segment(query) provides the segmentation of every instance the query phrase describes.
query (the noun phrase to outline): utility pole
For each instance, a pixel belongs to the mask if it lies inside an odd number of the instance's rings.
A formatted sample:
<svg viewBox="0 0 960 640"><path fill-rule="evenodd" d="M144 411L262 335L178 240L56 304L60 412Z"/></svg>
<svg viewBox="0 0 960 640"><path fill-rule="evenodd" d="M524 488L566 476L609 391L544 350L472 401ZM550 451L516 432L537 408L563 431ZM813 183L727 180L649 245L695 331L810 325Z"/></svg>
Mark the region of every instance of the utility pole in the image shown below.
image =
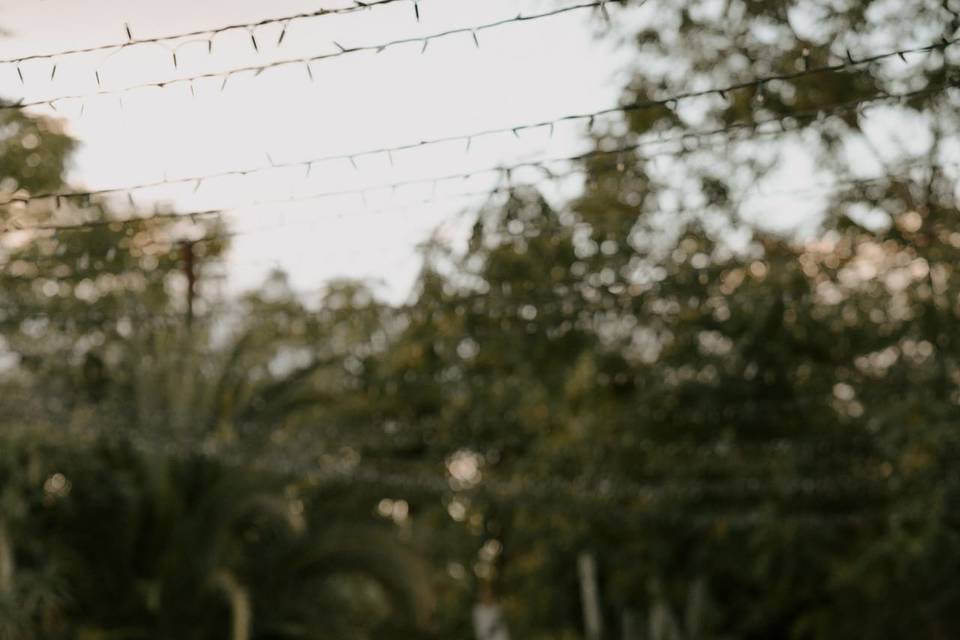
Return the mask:
<svg viewBox="0 0 960 640"><path fill-rule="evenodd" d="M194 312L194 305L196 277L195 267L196 263L196 258L194 249L195 241L181 241L181 254L184 272L187 281L186 294L186 322L188 330L192 327Z"/></svg>

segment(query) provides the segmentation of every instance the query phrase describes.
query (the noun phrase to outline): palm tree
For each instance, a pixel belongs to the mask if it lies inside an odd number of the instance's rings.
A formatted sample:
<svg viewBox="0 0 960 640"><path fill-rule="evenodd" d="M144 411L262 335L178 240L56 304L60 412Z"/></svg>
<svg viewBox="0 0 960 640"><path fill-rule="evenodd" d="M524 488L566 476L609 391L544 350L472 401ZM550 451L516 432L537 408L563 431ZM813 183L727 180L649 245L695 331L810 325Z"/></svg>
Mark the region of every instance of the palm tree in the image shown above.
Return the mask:
<svg viewBox="0 0 960 640"><path fill-rule="evenodd" d="M35 515L43 509L43 500L56 492L49 481L43 482L47 474L42 462L46 453L40 442L16 436L8 429L0 446L0 640L27 640L37 636L36 632L55 629L65 597L56 560L43 553L36 543L37 530Z"/></svg>
<svg viewBox="0 0 960 640"><path fill-rule="evenodd" d="M40 542L59 554L71 599L66 615L71 628L89 638L253 639L359 637L389 623L413 630L422 620L429 598L418 562L389 531L369 526L355 510L336 519L306 493L297 498L289 492L305 483L292 473L254 471L245 461L264 454L272 434L287 428L299 413L322 406L343 373L342 362L356 338L329 340L319 322L291 297L266 301L254 296L241 328L225 336L198 322L189 329L160 320L145 322L102 354L87 354L97 362L72 375L76 383L64 414L50 415L47 422L71 426L76 433L95 433L83 443L62 441L58 459L72 486L71 495L43 514Z"/></svg>
<svg viewBox="0 0 960 640"><path fill-rule="evenodd" d="M284 478L225 465L207 458L163 459L114 453L87 478L73 479L75 506L64 525L79 533L72 540L76 554L72 572L75 602L70 614L77 628L92 637L122 637L249 640L295 638L363 637L364 625L357 620L370 615L370 606L383 607L413 627L421 622L429 601L422 571L413 555L383 530L334 522L323 517L320 505L294 496ZM346 601L358 584L378 593L374 605ZM104 476L110 476L117 485L104 496Z"/></svg>

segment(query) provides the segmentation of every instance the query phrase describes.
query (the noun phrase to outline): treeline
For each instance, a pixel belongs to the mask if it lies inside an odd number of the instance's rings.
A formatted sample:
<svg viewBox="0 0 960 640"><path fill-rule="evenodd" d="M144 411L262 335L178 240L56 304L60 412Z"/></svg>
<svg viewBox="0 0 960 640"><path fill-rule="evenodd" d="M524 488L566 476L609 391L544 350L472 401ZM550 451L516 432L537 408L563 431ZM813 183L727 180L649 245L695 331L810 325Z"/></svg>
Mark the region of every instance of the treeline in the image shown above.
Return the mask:
<svg viewBox="0 0 960 640"><path fill-rule="evenodd" d="M572 203L552 203L533 188L500 189L480 211L465 250L432 243L408 304L383 304L363 283L331 283L318 305L300 299L280 272L240 300L222 300L205 275L229 250L222 225L161 219L119 222L108 204L66 204L92 224L81 229L8 233L0 291L0 334L5 353L0 398L0 638L466 638L474 634L470 613L478 600L498 609L513 638L944 638L960 630L956 455L960 373L960 291L954 131L959 123L950 48L875 64L852 64L881 40L894 49L959 23L950 2L809 4L763 0L710 3L661 1L638 37L635 76L623 93L625 105L741 82L743 89L628 110L625 127L592 123L596 153L583 158L584 194ZM0 166L11 193L60 189L72 142L49 120L5 110ZM798 153L813 160L823 212L815 227L783 229L782 200L763 196L767 184L794 185L781 168ZM61 207L3 208L4 219L41 223L66 215ZM849 60L844 68L749 86L745 79L833 65ZM637 143L666 138L681 141L651 154ZM788 202L807 201L805 192L787 191ZM773 132L753 124L783 121Z"/></svg>

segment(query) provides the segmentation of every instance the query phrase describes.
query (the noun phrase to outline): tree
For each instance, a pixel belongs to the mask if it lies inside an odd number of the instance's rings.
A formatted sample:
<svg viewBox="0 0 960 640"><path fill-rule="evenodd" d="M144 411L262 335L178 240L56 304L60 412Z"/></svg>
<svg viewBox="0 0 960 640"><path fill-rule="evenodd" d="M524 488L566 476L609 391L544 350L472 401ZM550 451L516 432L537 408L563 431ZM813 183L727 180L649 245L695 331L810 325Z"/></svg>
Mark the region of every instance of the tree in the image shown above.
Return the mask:
<svg viewBox="0 0 960 640"><path fill-rule="evenodd" d="M960 556L956 533L955 419L960 373L953 326L960 312L951 135L957 126L953 38L960 14L950 2L885 3L748 0L691 3L666 0L639 34L628 34L637 65L623 95L624 121L591 123L595 150L574 167L585 175L583 194L572 203L553 203L532 188L515 188L478 211L473 235L462 253L432 242L411 303L390 308L357 283L338 283L315 309L295 298L278 275L246 300L225 331L198 320L187 330L172 284L183 280L169 227L142 222L47 236L34 232L8 256L4 338L21 363L3 383L21 395L60 399L52 408L14 401L10 416L35 432L65 425L82 435L105 425L128 440L117 453L91 455L50 485L58 508L44 512L35 481L16 490L4 522L17 570L75 576L66 593L89 605L97 625L117 629L127 622L148 633L285 637L305 633L412 637L414 624L367 624L416 580L375 571L407 556L324 521L328 512L365 524L374 507L387 525L375 534L404 537L429 560L441 607L426 635L457 638L468 633L470 603L482 584L494 591L513 634L532 639L582 636L575 558L586 549L595 550L605 629L626 633L637 618L649 620L656 635L741 638L950 637L960 626L954 577ZM122 531L128 560L109 589L76 578L97 573L45 565L46 550L28 543L50 518L62 518L78 536L84 523L104 522L97 535L56 546L56 559ZM801 229L776 224L778 208L753 193L793 170L796 157L807 157L825 191L821 218ZM67 600L30 612L21 625L60 624L82 608ZM298 535L285 516L297 499L318 519ZM160 626L156 593L193 631ZM212 457L154 457L162 444L208 451ZM356 571L379 578L380 587L342 576ZM224 247L211 241L204 259L215 260Z"/></svg>
<svg viewBox="0 0 960 640"><path fill-rule="evenodd" d="M359 585L381 584L385 590L371 601L381 608L396 602L395 621L407 616L412 630L427 612L429 596L419 579L417 561L380 528L339 522L293 478L229 466L201 457L167 458L99 444L75 463L62 465L72 489L39 524L59 533L57 546L64 550L69 563L66 573L71 601L63 616L71 632L97 636L123 634L132 637L247 639L301 637L319 638L336 637L347 629L360 633L376 631L370 619L358 625L358 618L372 602L346 598L357 575L375 581Z"/></svg>
<svg viewBox="0 0 960 640"><path fill-rule="evenodd" d="M316 455L323 445L293 430L292 419L327 398L317 379L333 378L355 344L337 323L324 323L291 296L279 276L246 299L242 314L215 316L236 326L224 335L212 321L217 300L201 285L193 305L200 317L188 321L181 237L187 236L194 258L213 265L225 248L219 224L182 223L169 218L126 219L104 203L55 198L49 210L11 211L5 221L21 227L5 251L0 335L13 364L3 378L3 494L0 509L0 593L4 638L123 635L127 637L266 638L367 636L389 632L411 638L421 631L430 597L413 554L385 526L372 526L369 506L341 505L336 511L310 496L323 494L300 470L254 468L253 456L278 460L271 443L308 443ZM11 132L42 161L3 156L28 177L7 179L23 187L16 196L65 188L61 176L72 142L64 136L41 139L38 133L56 130L53 122L19 116ZM39 166L52 173L44 179L29 167ZM52 223L76 228L39 229Z"/></svg>
<svg viewBox="0 0 960 640"><path fill-rule="evenodd" d="M833 6L794 2L736 1L722 3L670 3L657 9L657 20L638 35L636 75L625 90L626 128L595 126L596 153L585 158L585 194L568 209L550 207L536 194L519 192L479 217L478 229L464 256L432 249L402 332L368 390L378 419L418 445L410 458L436 470L438 460L468 459L482 470L481 486L498 480L520 486L527 500L492 500L480 489L451 499L479 537L503 546L496 563L513 628L529 638L577 633L573 557L585 546L598 547L609 619L625 609L680 608L696 581L706 578L717 598L716 633L736 637L844 637L853 629L872 638L910 627L937 638L956 628L947 576L924 561L953 562L952 526L946 515L954 494L944 462L951 445L958 374L954 341L945 329L957 317L955 201L945 161L956 119L952 57L938 44L929 53L889 56L877 64L856 63L871 54L937 42L942 26L959 24L950 3L917 3L884 11L872 1ZM758 223L747 220L748 188L776 175L796 147L811 158L820 179L833 183L818 228L777 230L763 209ZM579 484L588 488L621 487L623 495L595 513L544 503L538 489ZM888 608L889 616L856 616L902 597L913 603L916 617ZM920 144L883 135L891 122L915 128ZM844 68L765 82L755 79L846 63ZM741 87L674 102L666 97L732 84ZM656 602L646 592L651 579L662 585Z"/></svg>

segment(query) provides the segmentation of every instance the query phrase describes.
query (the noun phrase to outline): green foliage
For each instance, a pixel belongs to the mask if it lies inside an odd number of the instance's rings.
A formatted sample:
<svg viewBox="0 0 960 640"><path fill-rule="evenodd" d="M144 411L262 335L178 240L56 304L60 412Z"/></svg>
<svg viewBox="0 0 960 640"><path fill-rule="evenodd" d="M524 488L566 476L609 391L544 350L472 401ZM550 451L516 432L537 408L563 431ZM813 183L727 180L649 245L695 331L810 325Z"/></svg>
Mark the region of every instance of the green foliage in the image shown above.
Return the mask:
<svg viewBox="0 0 960 640"><path fill-rule="evenodd" d="M361 283L334 283L316 307L299 300L279 273L228 310L200 278L196 319L186 325L179 229L159 221L117 224L111 211L77 202L52 211L3 211L5 221L77 215L104 223L81 232L30 232L7 246L0 295L0 334L13 362L1 377L0 637L469 638L471 608L480 592L493 591L516 638L582 638L576 557L595 549L605 628L629 640L643 629L655 638L948 638L959 631L956 453L956 411L960 396L960 284L955 177L945 165L957 119L950 53L798 77L629 112L622 128L594 129L598 150L687 135L685 153L665 160L642 150L590 156L581 197L558 206L528 187L487 202L462 253L432 242L410 304L384 305ZM935 38L958 14L949 3L807 2L760 0L664 2L633 44L638 50L624 105L813 68ZM0 167L10 190L42 191L60 185L70 143L49 121L11 115ZM751 193L785 168L799 147L833 189L816 229L785 231L773 206L747 216ZM888 122L915 124L931 144L879 137L868 113L848 106L881 92L925 91L886 110ZM227 246L197 243L202 264L216 264ZM791 126L762 135L744 126L783 117ZM699 132L736 124L740 132L703 139ZM189 225L185 232L214 232L214 225Z"/></svg>

